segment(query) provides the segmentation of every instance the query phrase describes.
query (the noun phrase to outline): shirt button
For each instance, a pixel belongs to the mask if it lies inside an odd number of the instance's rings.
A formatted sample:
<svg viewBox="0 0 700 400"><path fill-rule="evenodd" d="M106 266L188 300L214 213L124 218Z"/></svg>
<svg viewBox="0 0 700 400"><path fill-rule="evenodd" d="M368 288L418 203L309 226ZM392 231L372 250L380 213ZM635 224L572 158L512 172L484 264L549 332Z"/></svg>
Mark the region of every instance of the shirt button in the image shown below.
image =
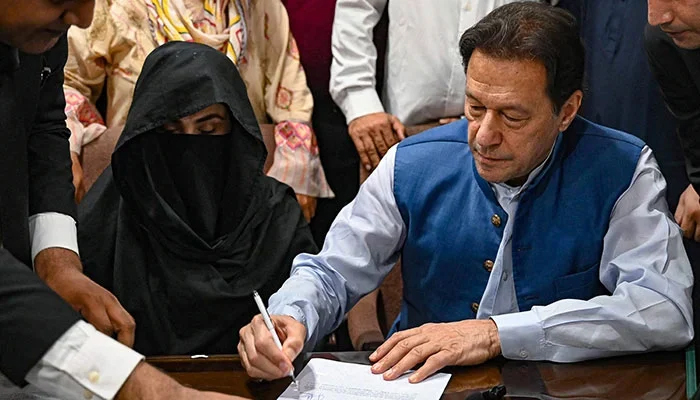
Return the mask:
<svg viewBox="0 0 700 400"><path fill-rule="evenodd" d="M479 304L474 302L474 303L471 304L471 310L475 313L477 313L479 306Z"/></svg>
<svg viewBox="0 0 700 400"><path fill-rule="evenodd" d="M527 351L523 350L521 350L519 354L521 358L526 359L529 355Z"/></svg>
<svg viewBox="0 0 700 400"><path fill-rule="evenodd" d="M495 263L491 260L486 260L485 262L484 260L483 266L486 271L491 272L493 268L494 264Z"/></svg>
<svg viewBox="0 0 700 400"><path fill-rule="evenodd" d="M99 373L96 371L91 371L88 375L88 380L92 383L94 384L98 382L100 377Z"/></svg>
<svg viewBox="0 0 700 400"><path fill-rule="evenodd" d="M508 279L508 273L504 271L502 277L503 281L507 281Z"/></svg>
<svg viewBox="0 0 700 400"><path fill-rule="evenodd" d="M501 219L499 215L495 214L491 217L491 223L496 227L500 227L501 225Z"/></svg>
<svg viewBox="0 0 700 400"><path fill-rule="evenodd" d="M85 390L83 394L84 398L87 400L89 400L93 398L93 393L88 390Z"/></svg>

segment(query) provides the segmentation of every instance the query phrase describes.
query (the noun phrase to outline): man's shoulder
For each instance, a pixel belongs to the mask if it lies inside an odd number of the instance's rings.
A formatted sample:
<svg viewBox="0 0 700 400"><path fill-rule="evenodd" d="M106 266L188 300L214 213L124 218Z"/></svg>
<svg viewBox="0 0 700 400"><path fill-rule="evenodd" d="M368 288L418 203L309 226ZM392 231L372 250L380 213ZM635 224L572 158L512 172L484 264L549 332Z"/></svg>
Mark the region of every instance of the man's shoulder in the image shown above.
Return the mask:
<svg viewBox="0 0 700 400"><path fill-rule="evenodd" d="M646 145L644 141L633 135L625 132L594 123L582 117L577 116L567 131L578 136L586 137L590 141L598 143L601 145L615 145L640 150Z"/></svg>
<svg viewBox="0 0 700 400"><path fill-rule="evenodd" d="M461 119L461 120L448 124L439 126L409 137L404 140L399 144L399 148L442 142L449 143L468 144L467 125L467 119Z"/></svg>

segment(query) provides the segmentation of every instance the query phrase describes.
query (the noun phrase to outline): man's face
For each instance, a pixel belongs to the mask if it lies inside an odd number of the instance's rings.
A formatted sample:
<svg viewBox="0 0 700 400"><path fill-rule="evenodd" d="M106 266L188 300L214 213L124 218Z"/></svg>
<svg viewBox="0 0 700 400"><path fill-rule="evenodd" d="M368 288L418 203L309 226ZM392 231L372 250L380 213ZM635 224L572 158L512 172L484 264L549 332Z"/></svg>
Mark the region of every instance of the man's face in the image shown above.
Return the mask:
<svg viewBox="0 0 700 400"><path fill-rule="evenodd" d="M0 41L27 53L40 54L52 48L72 24L84 28L91 23L94 4L94 0L0 0Z"/></svg>
<svg viewBox="0 0 700 400"><path fill-rule="evenodd" d="M505 182L516 187L524 183L529 173L547 157L559 132L565 130L574 118L580 104L581 92L577 91L569 98L558 115L554 114L553 104L546 93L546 70L542 62L526 60L508 60L490 57L477 50L472 54L467 68L465 114L469 121L468 132L469 143L479 175L489 182Z"/></svg>
<svg viewBox="0 0 700 400"><path fill-rule="evenodd" d="M700 0L648 0L648 21L650 25L658 26L671 37L674 42L678 47L686 49L696 49L700 48Z"/></svg>

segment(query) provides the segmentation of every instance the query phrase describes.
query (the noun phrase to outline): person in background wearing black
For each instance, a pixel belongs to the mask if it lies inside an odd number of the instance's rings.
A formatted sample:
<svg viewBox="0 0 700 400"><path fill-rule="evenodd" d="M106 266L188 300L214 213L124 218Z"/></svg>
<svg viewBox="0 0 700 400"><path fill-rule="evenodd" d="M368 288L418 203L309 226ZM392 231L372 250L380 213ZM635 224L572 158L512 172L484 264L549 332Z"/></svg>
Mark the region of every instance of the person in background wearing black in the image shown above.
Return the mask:
<svg viewBox="0 0 700 400"><path fill-rule="evenodd" d="M63 90L63 67L67 56L66 31L72 25L86 27L91 23L94 0L53 1L49 0L0 0L0 188L0 229L2 241L0 252L0 370L15 384L32 383L44 391L64 399L233 399L229 396L200 392L186 388L145 363L141 355L96 330L93 326L81 321L80 314L103 324L101 328L127 345L133 343L133 321L112 295L82 275L77 249L75 211L67 129L65 125ZM31 271L32 263L48 287ZM49 288L57 291L73 306L74 310Z"/></svg>

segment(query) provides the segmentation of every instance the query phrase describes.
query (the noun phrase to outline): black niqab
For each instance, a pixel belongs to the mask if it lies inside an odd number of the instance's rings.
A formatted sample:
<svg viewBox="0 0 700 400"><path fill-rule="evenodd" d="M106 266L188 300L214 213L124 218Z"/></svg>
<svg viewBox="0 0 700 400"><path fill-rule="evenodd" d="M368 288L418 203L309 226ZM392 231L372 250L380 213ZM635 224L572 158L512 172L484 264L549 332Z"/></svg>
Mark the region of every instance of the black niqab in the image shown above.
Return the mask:
<svg viewBox="0 0 700 400"><path fill-rule="evenodd" d="M266 153L260 132L243 83L235 67L225 55L207 46L183 42L172 42L160 47L148 56L136 86L126 125L112 157L112 164L98 180L79 206L79 244L86 274L113 292L136 321L136 350L148 355L208 353L235 353L240 329L258 312L250 295L254 289L266 298L276 291L288 276L293 258L297 253L317 251L292 189L262 174ZM232 132L224 136L199 136L161 132L163 124L194 113L218 102L226 105L232 116Z"/></svg>

